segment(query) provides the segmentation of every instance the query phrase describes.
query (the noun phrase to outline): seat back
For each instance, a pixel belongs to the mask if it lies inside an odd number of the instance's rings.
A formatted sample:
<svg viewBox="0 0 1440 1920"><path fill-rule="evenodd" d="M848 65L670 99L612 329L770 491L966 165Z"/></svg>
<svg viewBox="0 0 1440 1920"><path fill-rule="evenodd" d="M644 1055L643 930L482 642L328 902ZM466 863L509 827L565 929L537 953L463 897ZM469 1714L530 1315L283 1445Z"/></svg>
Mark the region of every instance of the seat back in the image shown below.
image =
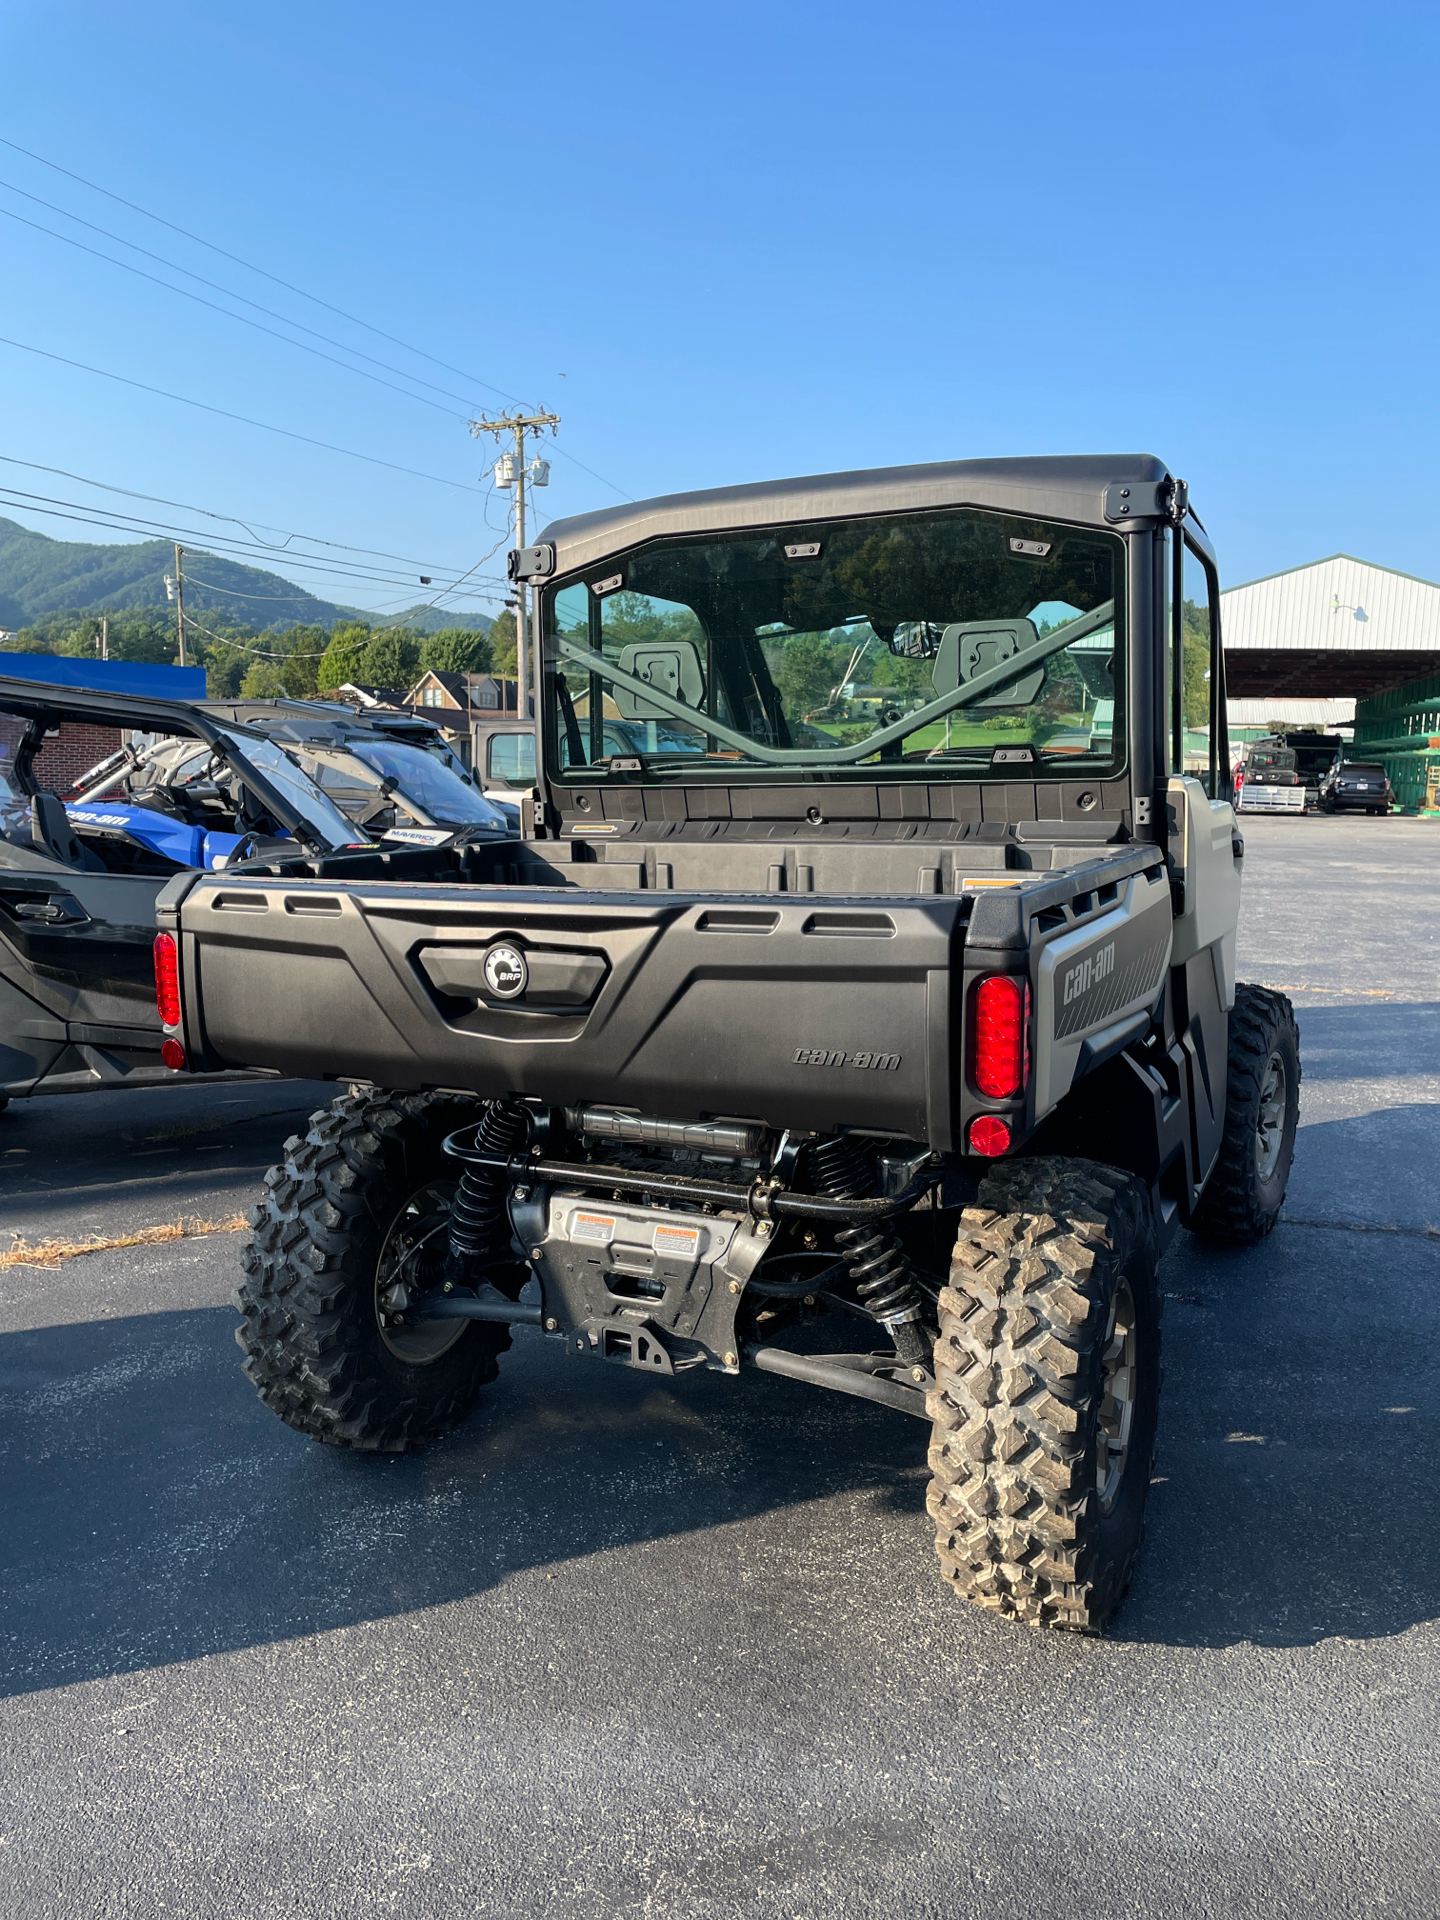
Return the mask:
<svg viewBox="0 0 1440 1920"><path fill-rule="evenodd" d="M69 819L63 804L52 792L38 792L31 798L31 836L34 843L64 865L78 871L104 871L104 863L79 840Z"/></svg>

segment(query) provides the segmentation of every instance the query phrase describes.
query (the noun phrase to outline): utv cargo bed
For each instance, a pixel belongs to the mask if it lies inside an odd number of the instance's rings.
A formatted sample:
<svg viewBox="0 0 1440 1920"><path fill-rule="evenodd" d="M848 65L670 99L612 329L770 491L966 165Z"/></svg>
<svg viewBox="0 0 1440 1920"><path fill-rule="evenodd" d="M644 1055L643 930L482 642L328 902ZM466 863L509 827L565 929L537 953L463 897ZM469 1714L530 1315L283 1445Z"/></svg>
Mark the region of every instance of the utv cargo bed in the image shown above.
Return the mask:
<svg viewBox="0 0 1440 1920"><path fill-rule="evenodd" d="M1072 869L964 873L959 851L935 852L937 876L955 864L951 892L915 895L660 891L578 886L561 867L549 886L374 884L281 876L177 879L158 903L159 925L180 926L186 1057L211 1069L240 1062L403 1089L451 1089L493 1098L512 1093L562 1106L598 1101L684 1118L743 1117L824 1133L861 1106L869 1127L946 1150L958 1143L966 1103L959 1037L968 975L1007 967L1027 974L1038 954L1037 1015L1044 1030L1033 1081L1047 1108L1067 1089L1082 1051L1147 1013L1170 957L1172 908L1160 850L1146 845L1100 850ZM1092 953L1105 956L1088 992L1054 1006L1056 973ZM587 861L569 870L588 880L601 869ZM521 956L507 977L496 957Z"/></svg>

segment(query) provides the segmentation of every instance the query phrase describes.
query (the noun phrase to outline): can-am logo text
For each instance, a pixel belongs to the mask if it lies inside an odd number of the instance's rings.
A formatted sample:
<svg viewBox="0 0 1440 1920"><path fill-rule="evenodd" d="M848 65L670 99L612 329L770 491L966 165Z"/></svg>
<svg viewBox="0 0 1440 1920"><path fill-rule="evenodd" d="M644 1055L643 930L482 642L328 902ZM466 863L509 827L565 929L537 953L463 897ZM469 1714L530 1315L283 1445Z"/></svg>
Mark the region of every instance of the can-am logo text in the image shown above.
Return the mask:
<svg viewBox="0 0 1440 1920"><path fill-rule="evenodd" d="M1063 1004L1068 1005L1095 985L1107 978L1115 966L1115 942L1113 941L1065 973L1063 981Z"/></svg>
<svg viewBox="0 0 1440 1920"><path fill-rule="evenodd" d="M795 1051L794 1063L808 1066L849 1067L884 1070L897 1070L901 1062L900 1054L869 1051L853 1051L819 1048L802 1048Z"/></svg>

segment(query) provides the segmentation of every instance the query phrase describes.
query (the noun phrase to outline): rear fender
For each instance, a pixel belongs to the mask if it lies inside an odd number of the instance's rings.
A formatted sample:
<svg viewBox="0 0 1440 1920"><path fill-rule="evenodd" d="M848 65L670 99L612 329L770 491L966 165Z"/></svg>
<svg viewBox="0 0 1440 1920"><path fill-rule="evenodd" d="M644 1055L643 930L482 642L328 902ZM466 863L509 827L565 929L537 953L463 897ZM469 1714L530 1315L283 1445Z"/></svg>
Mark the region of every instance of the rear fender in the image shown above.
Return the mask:
<svg viewBox="0 0 1440 1920"><path fill-rule="evenodd" d="M1032 1086L1035 1121L1041 1121L1085 1074L1097 1067L1146 1031L1170 962L1173 937L1173 911L1170 890L1163 868L1153 867L1119 883L1112 907L1082 924L1035 930L1031 957L1034 1003Z"/></svg>

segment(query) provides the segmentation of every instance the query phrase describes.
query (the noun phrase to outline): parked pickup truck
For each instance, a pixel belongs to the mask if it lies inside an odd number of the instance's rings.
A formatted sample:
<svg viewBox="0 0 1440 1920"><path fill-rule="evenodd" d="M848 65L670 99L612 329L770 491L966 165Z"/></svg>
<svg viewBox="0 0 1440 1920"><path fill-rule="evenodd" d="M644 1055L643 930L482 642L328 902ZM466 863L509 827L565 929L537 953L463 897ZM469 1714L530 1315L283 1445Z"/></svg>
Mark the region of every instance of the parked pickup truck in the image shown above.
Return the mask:
<svg viewBox="0 0 1440 1920"><path fill-rule="evenodd" d="M873 1401L927 1422L935 1539L944 1576L969 1600L1031 1624L1097 1631L1123 1598L1138 1548L1159 1410L1159 1252L1180 1226L1245 1245L1278 1219L1293 1149L1300 1069L1294 1020L1284 995L1234 981L1243 848L1228 798L1222 649L1212 630L1210 787L1187 774L1166 675L1184 655L1182 568L1204 575L1203 602L1221 606L1214 556L1179 480L1148 455L949 464L815 477L651 500L558 523L510 559L512 579L538 602L539 759L522 842L415 850L406 859L280 853L239 873L178 874L156 909L177 987L166 1029L196 1068L250 1065L356 1082L271 1171L244 1258L240 1344L264 1402L303 1435L362 1450L411 1447L463 1419L518 1323L540 1327L562 1364L629 1366L656 1380L748 1367ZM858 658L896 697L859 721L823 718ZM1113 703L1113 727L1089 726L1099 684Z"/></svg>

